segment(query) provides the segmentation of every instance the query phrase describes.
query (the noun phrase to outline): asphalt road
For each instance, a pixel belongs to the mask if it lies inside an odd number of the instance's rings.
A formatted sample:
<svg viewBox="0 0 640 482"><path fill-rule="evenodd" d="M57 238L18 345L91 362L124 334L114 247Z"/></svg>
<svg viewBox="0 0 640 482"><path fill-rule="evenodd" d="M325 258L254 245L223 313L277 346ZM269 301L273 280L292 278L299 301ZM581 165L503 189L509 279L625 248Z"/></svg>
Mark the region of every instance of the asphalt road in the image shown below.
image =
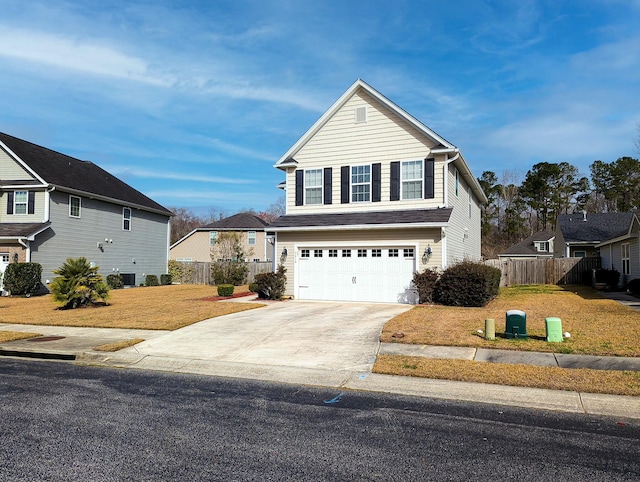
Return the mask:
<svg viewBox="0 0 640 482"><path fill-rule="evenodd" d="M580 415L528 410L485 404L470 404L427 399L189 375L87 367L64 363L0 359L0 481L162 481L169 480L208 481L363 480L412 481L427 480L612 481L640 479L640 422Z"/></svg>

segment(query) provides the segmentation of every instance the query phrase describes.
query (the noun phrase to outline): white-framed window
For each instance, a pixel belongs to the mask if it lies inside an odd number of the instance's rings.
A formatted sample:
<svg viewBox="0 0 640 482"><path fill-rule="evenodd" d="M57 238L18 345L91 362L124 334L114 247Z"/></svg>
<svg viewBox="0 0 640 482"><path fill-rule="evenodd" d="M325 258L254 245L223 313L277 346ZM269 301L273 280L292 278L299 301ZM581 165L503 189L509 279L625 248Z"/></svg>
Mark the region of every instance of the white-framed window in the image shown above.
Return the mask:
<svg viewBox="0 0 640 482"><path fill-rule="evenodd" d="M314 169L312 170L306 170L304 174L305 194L305 204L309 205L322 204L323 198L323 169Z"/></svg>
<svg viewBox="0 0 640 482"><path fill-rule="evenodd" d="M630 275L630 243L624 243L621 245L622 255L621 253L622 261L622 275Z"/></svg>
<svg viewBox="0 0 640 482"><path fill-rule="evenodd" d="M369 202L371 199L371 165L365 165L361 166L352 166L351 171L351 198L352 202Z"/></svg>
<svg viewBox="0 0 640 482"><path fill-rule="evenodd" d="M329 257L333 257L334 258L338 257L338 250L336 249L329 249L328 252Z"/></svg>
<svg viewBox="0 0 640 482"><path fill-rule="evenodd" d="M372 249L371 252L371 257L382 257L382 250L380 249Z"/></svg>
<svg viewBox="0 0 640 482"><path fill-rule="evenodd" d="M301 249L301 258L309 258L310 256L310 250L308 249Z"/></svg>
<svg viewBox="0 0 640 482"><path fill-rule="evenodd" d="M549 252L549 242L547 241L540 241L536 242L538 252Z"/></svg>
<svg viewBox="0 0 640 482"><path fill-rule="evenodd" d="M351 257L351 250L349 249L343 249L342 252L342 257Z"/></svg>
<svg viewBox="0 0 640 482"><path fill-rule="evenodd" d="M248 245L255 245L256 243L256 231L248 231L247 236L248 234Z"/></svg>
<svg viewBox="0 0 640 482"><path fill-rule="evenodd" d="M177 260L175 261L182 262L191 262L193 261L191 257L179 257L175 259Z"/></svg>
<svg viewBox="0 0 640 482"><path fill-rule="evenodd" d="M422 159L417 161L405 161L401 163L401 197L403 200L408 199L422 199L423 195L423 163Z"/></svg>
<svg viewBox="0 0 640 482"><path fill-rule="evenodd" d="M388 250L388 256L391 258L395 258L399 257L399 250L396 248L392 248Z"/></svg>
<svg viewBox="0 0 640 482"><path fill-rule="evenodd" d="M403 251L404 258L414 258L414 248L404 248Z"/></svg>
<svg viewBox="0 0 640 482"><path fill-rule="evenodd" d="M218 232L216 231L210 231L209 234L209 242L210 246L214 245L216 243L218 236Z"/></svg>
<svg viewBox="0 0 640 482"><path fill-rule="evenodd" d="M357 255L359 258L363 257L367 257L367 250L365 249L358 249L357 251Z"/></svg>
<svg viewBox="0 0 640 482"><path fill-rule="evenodd" d="M582 258L586 257L586 251L575 251L573 254L574 257L578 257Z"/></svg>
<svg viewBox="0 0 640 482"><path fill-rule="evenodd" d="M10 261L10 253L0 253L0 261L3 263L8 264Z"/></svg>
<svg viewBox="0 0 640 482"><path fill-rule="evenodd" d="M14 191L14 200L13 213L17 215L26 215L28 211L28 191Z"/></svg>
<svg viewBox="0 0 640 482"><path fill-rule="evenodd" d="M314 257L317 258L323 257L323 250L319 249L314 249Z"/></svg>
<svg viewBox="0 0 640 482"><path fill-rule="evenodd" d="M131 208L125 207L123 207L123 230L128 231L132 230L131 229Z"/></svg>
<svg viewBox="0 0 640 482"><path fill-rule="evenodd" d="M356 107L355 110L355 123L366 123L367 121L367 108L366 106L362 106L360 107Z"/></svg>
<svg viewBox="0 0 640 482"><path fill-rule="evenodd" d="M70 217L79 218L81 217L81 198L76 196L70 195L69 198L69 215Z"/></svg>

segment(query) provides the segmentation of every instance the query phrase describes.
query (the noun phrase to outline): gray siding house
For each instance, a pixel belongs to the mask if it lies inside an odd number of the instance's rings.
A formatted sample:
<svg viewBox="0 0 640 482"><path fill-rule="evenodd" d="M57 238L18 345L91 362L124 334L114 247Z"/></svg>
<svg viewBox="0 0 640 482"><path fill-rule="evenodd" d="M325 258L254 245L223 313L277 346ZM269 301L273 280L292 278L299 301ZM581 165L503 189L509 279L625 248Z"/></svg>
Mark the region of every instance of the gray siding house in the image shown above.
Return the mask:
<svg viewBox="0 0 640 482"><path fill-rule="evenodd" d="M45 285L54 277L53 270L61 266L67 258L85 257L99 267L103 276L114 273L123 274L126 284L132 285L142 283L146 274L160 275L167 272L168 252L171 212L135 189L91 162L77 159L0 132L0 272L11 262L38 262L44 267L42 281Z"/></svg>

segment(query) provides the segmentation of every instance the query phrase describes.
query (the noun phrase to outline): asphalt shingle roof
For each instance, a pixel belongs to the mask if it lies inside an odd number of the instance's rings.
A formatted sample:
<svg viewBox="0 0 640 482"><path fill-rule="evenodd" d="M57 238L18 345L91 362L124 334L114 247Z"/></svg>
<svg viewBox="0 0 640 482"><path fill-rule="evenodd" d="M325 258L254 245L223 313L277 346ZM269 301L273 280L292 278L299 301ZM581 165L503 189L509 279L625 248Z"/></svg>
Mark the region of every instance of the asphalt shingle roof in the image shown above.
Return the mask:
<svg viewBox="0 0 640 482"><path fill-rule="evenodd" d="M160 212L170 215L170 211L90 161L83 161L52 150L9 135L4 133L0 133L0 140L47 183L59 187L101 196Z"/></svg>
<svg viewBox="0 0 640 482"><path fill-rule="evenodd" d="M229 230L264 230L269 224L262 219L250 213L242 212L206 225L202 228L210 229Z"/></svg>
<svg viewBox="0 0 640 482"><path fill-rule="evenodd" d="M291 228L314 227L325 227L353 225L377 225L429 223L442 224L448 222L453 208L444 208L442 209L431 209L413 210L346 213L316 214L287 215L279 217L271 224L269 228Z"/></svg>
<svg viewBox="0 0 640 482"><path fill-rule="evenodd" d="M586 213L586 222L582 213L570 214L562 214L558 216L557 222L564 238L565 242L600 242L620 236L625 235L628 231L634 214L630 212L624 213Z"/></svg>
<svg viewBox="0 0 640 482"><path fill-rule="evenodd" d="M45 223L0 223L0 237L23 238L30 236L39 232L51 224L47 222Z"/></svg>

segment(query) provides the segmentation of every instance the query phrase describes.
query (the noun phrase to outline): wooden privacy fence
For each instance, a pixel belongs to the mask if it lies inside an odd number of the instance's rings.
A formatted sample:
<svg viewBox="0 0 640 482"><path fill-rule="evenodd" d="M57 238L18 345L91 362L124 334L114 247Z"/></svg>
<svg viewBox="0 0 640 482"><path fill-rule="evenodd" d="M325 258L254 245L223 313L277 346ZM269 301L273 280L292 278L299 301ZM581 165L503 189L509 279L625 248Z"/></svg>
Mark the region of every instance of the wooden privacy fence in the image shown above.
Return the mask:
<svg viewBox="0 0 640 482"><path fill-rule="evenodd" d="M175 278L171 281L186 284L214 284L211 274L211 262L181 262L182 268L182 275L179 280ZM246 263L249 269L248 274L247 283L253 282L257 274L270 272L274 269L271 261L265 262L252 262Z"/></svg>
<svg viewBox="0 0 640 482"><path fill-rule="evenodd" d="M600 257L578 258L532 259L486 260L485 264L498 268L502 271L501 286L538 284L553 284L560 285L585 283L585 272L601 268L601 261Z"/></svg>

